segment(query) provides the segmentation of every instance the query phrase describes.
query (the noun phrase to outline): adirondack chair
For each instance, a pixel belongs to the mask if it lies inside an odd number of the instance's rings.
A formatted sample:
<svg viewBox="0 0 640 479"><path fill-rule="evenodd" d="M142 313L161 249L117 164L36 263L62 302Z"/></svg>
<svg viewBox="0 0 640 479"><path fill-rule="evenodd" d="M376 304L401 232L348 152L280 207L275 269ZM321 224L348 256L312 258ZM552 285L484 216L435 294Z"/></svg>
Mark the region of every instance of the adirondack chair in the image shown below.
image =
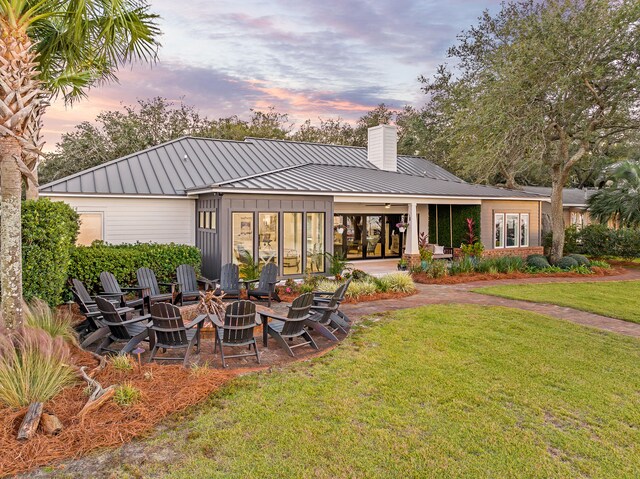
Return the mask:
<svg viewBox="0 0 640 479"><path fill-rule="evenodd" d="M279 302L281 301L275 289L277 281L278 268L276 264L272 263L267 263L263 268L261 272L259 280L244 281L247 283L247 292L248 298L254 297L258 300L262 300L263 296L268 298L268 304L269 308L273 299ZM255 288L249 289L249 285L256 282L259 284Z"/></svg>
<svg viewBox="0 0 640 479"><path fill-rule="evenodd" d="M207 316L203 314L199 316L189 323L185 325L181 316L180 311L177 306L167 303L156 303L151 308L151 322L148 328L150 337L150 341L153 345L149 361L158 360L170 361L183 360L183 367L189 366L189 358L194 345L198 353L200 349L200 344L201 330L203 323ZM156 357L159 348L164 350L171 349L184 349L185 353L183 357Z"/></svg>
<svg viewBox="0 0 640 479"><path fill-rule="evenodd" d="M239 269L237 264L229 263L222 266L220 279L214 281L219 283L219 291L225 293L225 299L234 298L239 299L241 286L240 287Z"/></svg>
<svg viewBox="0 0 640 479"><path fill-rule="evenodd" d="M345 332L333 319L338 309L339 305L338 299L344 296L348 284L344 283L335 291L329 302L324 304L312 305L310 317L305 320L305 325L311 329L315 330L320 334L330 340L336 341L339 339L335 336L335 332L340 329Z"/></svg>
<svg viewBox="0 0 640 479"><path fill-rule="evenodd" d="M109 332L97 348L95 353L99 354L104 351L117 352L121 355L127 354L134 350L139 343L149 337L147 320L151 317L149 314L141 316L131 317L130 315L134 312L134 308L124 308L116 309L113 303L99 296L96 299L96 303L103 317L102 321L104 325L108 327ZM119 350L108 349L110 345L119 342L126 342L125 346Z"/></svg>
<svg viewBox="0 0 640 479"><path fill-rule="evenodd" d="M127 287L121 288L117 280L113 274L109 272L102 272L99 276L103 291L99 295L106 298L112 298L116 297L120 299L120 307L128 307L136 309L139 309L142 315L146 314L144 298L142 296L143 288L137 287ZM135 292L138 296L138 298L130 300L126 300L126 294L130 292Z"/></svg>
<svg viewBox="0 0 640 479"><path fill-rule="evenodd" d="M294 356L293 349L299 347L308 345L315 349L319 348L305 327L305 320L311 317L309 313L313 299L313 293L305 293L295 299L289 308L289 311L286 317L277 315L273 313L260 312L263 328L263 345L267 348L267 334L271 335L281 347L287 351L290 356ZM303 342L295 344L291 342L296 338L302 338ZM267 320L271 318L271 323Z"/></svg>
<svg viewBox="0 0 640 479"><path fill-rule="evenodd" d="M346 314L345 314L338 308L334 314L333 313L332 319L340 328L345 333L351 326L351 321ZM329 303L335 292L327 292L315 291L314 296L313 305L316 306ZM344 285L344 287L342 296L337 299L338 303L338 307L344 301L346 293L353 278L348 278Z"/></svg>
<svg viewBox="0 0 640 479"><path fill-rule="evenodd" d="M173 303L176 283L158 283L155 273L150 268L143 267L136 270L136 275L139 287L143 288L143 296L149 308L154 304L160 302L168 302ZM162 293L160 290L160 286L169 286L171 291L167 293Z"/></svg>
<svg viewBox="0 0 640 479"><path fill-rule="evenodd" d="M216 287L214 282L203 277L197 277L193 266L186 264L177 266L176 275L178 286L180 291L176 297L176 303L183 305L187 299L197 302L200 298L199 284L203 284L205 291Z"/></svg>
<svg viewBox="0 0 640 479"><path fill-rule="evenodd" d="M214 347L214 355L219 347L223 366L227 368L226 359L230 358L254 356L260 365L260 357L253 331L256 326L260 324L256 317L256 305L250 301L243 300L233 302L226 307L225 316L222 320L214 315L210 316L212 321L216 327L216 341ZM249 352L244 354L230 355L225 356L224 351L224 347L241 347L244 346L249 346ZM253 345L254 352L250 352Z"/></svg>

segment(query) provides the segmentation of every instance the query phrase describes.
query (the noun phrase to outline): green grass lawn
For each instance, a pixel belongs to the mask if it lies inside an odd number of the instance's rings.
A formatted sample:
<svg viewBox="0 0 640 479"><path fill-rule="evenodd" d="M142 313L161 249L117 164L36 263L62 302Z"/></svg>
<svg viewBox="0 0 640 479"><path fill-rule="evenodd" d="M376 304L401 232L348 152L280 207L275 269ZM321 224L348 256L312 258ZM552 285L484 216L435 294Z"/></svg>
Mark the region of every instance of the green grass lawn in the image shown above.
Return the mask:
<svg viewBox="0 0 640 479"><path fill-rule="evenodd" d="M447 305L395 312L377 323L367 323L329 355L282 370L249 375L234 381L193 415L149 442L150 449L180 451L169 466L148 460L139 472L113 471L124 477L216 478L389 478L470 477L477 478L640 477L640 341L599 332L523 311L492 307Z"/></svg>
<svg viewBox="0 0 640 479"><path fill-rule="evenodd" d="M474 289L475 292L512 299L553 304L591 312L640 324L640 281L635 281L621 282L556 283L495 286Z"/></svg>

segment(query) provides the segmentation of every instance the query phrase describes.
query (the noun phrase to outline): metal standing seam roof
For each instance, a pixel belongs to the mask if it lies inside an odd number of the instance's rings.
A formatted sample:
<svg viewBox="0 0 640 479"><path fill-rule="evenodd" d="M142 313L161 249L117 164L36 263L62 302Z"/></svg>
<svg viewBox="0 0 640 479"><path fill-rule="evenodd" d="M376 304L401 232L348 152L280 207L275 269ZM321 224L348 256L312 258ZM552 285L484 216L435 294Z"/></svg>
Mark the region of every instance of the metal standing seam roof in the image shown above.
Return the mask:
<svg viewBox="0 0 640 479"><path fill-rule="evenodd" d="M526 193L465 183L453 174L421 157L398 156L398 173L382 171L367 161L367 148L276 140L248 138L243 141L218 140L205 138L183 137L83 171L42 186L39 190L46 195L58 193L84 194L183 196L189 192L206 189L223 183L229 189L246 189L261 188L265 190L359 192L390 194L450 195L497 197L533 197Z"/></svg>
<svg viewBox="0 0 640 479"><path fill-rule="evenodd" d="M218 189L229 191L257 190L268 191L346 194L367 194L469 197L540 199L539 195L531 194L517 190L510 190L461 182L415 176L375 169L350 166L308 164L293 167L211 186L208 190L214 191ZM196 189L191 193L197 193Z"/></svg>
<svg viewBox="0 0 640 479"><path fill-rule="evenodd" d="M563 204L569 206L588 207L588 199L598 190L593 188L582 189L576 188L563 188ZM551 187L526 186L521 189L527 192L537 194L545 197L545 199L549 199L551 195Z"/></svg>

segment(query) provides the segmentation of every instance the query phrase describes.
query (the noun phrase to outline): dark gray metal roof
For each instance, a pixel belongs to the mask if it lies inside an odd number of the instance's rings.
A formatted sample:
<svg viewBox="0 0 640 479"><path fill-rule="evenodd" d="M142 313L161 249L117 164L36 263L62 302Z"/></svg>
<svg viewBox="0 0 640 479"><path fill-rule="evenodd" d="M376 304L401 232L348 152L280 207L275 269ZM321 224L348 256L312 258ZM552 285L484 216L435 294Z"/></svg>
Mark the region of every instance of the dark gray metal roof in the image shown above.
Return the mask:
<svg viewBox="0 0 640 479"><path fill-rule="evenodd" d="M538 195L530 194L520 190L512 190L440 179L421 177L363 167L307 164L267 173L212 186L211 190L235 191L252 190L268 191L349 194L443 196L491 198L506 198L539 199Z"/></svg>
<svg viewBox="0 0 640 479"><path fill-rule="evenodd" d="M376 167L367 161L366 148L249 138L244 141L229 141L204 138L185 137L159 145L52 182L41 187L39 191L46 193L111 194L148 195L183 195L188 190L290 167L310 164L352 166L376 171ZM459 178L421 157L398 156L398 171L407 175L461 182Z"/></svg>
<svg viewBox="0 0 640 479"><path fill-rule="evenodd" d="M576 206L587 207L587 200L598 190L591 188L586 189L570 188L563 188L563 204L567 206ZM551 187L526 186L521 189L527 192L537 194L549 199L551 195Z"/></svg>

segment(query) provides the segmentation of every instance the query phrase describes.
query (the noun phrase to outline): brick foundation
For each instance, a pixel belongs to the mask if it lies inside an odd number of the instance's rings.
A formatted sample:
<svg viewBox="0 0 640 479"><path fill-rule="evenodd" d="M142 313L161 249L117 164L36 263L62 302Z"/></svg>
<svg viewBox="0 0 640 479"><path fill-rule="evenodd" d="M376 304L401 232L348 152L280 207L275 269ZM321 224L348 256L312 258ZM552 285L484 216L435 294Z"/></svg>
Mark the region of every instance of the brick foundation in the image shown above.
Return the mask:
<svg viewBox="0 0 640 479"><path fill-rule="evenodd" d="M408 265L408 269L411 270L412 267L420 264L421 262L421 258L419 254L403 254L403 258L407 261Z"/></svg>

